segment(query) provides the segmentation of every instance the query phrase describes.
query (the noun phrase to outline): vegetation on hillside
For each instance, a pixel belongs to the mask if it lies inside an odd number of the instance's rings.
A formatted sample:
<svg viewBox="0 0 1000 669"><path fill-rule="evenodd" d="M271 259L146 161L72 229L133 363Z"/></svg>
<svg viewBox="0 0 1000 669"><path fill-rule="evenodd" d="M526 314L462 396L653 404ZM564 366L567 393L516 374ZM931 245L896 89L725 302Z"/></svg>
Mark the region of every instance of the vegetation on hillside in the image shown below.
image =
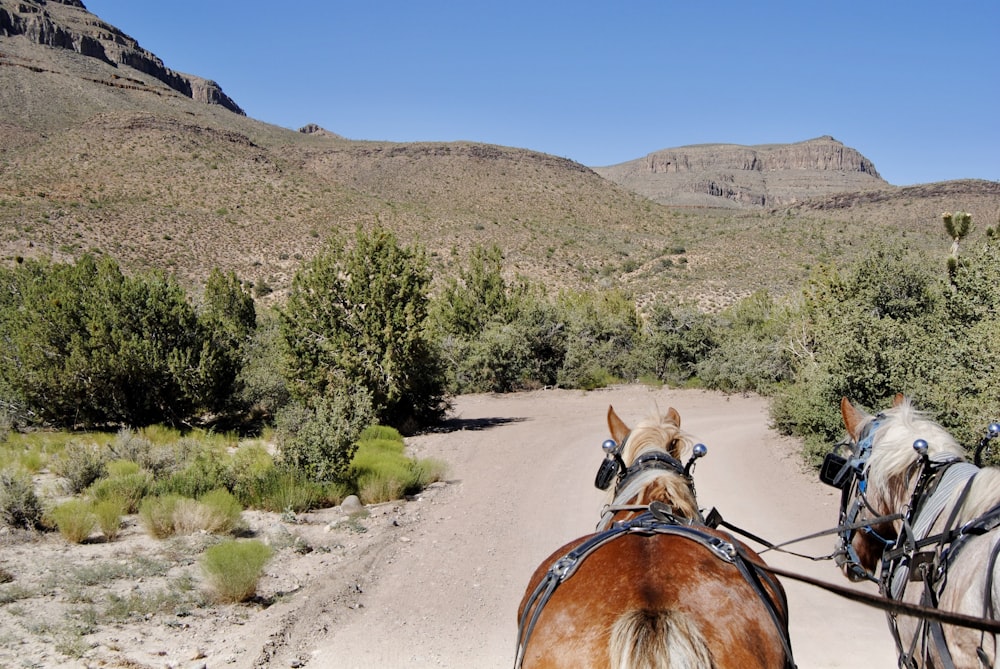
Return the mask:
<svg viewBox="0 0 1000 669"><path fill-rule="evenodd" d="M290 299L276 317L259 318L243 285L233 276L214 272L196 308L176 285L156 272L126 278L106 256L63 265L28 261L1 274L0 333L6 344L0 375L1 428L5 433L27 426L119 427L118 436L104 445L67 443L49 463L75 491L97 502L112 501L132 513L147 496L175 495L195 499L220 488L232 492L243 506L300 510L354 493L398 495L435 479L415 462L384 466L402 473L387 483L358 448L367 427L380 423L408 432L434 425L447 407L447 395L471 392L505 392L549 386L590 389L618 382L666 383L772 395L775 427L805 440L809 457L820 454L843 433L837 406L842 395L874 411L887 405L895 392L905 392L970 447L1000 411L1000 396L992 375L1000 368L997 304L1000 300L1000 262L993 233L962 252L929 256L892 241L876 245L849 267L817 267L797 299L786 300L759 291L718 313L701 312L694 305L654 303L641 308L621 289L547 292L529 280L505 280L499 248L478 248L458 276L431 297L421 249L401 246L390 232L357 233L352 246L335 245L299 270ZM275 452L254 448L222 451L183 439L169 447L133 438L130 430L159 423L272 429ZM3 478L4 519L25 526L41 525L38 504L15 471ZM22 471L47 456L22 452L14 469Z"/></svg>

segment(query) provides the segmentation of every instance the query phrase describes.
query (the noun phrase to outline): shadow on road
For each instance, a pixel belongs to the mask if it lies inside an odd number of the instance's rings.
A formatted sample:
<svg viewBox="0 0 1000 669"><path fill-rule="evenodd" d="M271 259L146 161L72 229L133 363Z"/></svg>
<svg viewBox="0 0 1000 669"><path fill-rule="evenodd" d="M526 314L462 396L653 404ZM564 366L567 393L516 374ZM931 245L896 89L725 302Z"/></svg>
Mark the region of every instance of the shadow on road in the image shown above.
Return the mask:
<svg viewBox="0 0 1000 669"><path fill-rule="evenodd" d="M460 431L480 431L511 423L523 422L530 419L522 417L484 417L471 419L454 418L445 420L433 427L427 430L428 433L450 433Z"/></svg>

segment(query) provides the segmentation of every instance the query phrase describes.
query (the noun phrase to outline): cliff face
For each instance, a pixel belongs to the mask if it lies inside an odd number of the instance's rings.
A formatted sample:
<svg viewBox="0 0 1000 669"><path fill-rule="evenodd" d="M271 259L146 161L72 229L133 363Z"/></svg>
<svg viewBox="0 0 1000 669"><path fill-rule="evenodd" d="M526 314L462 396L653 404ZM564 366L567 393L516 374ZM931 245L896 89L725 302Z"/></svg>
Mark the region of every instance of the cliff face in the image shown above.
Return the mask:
<svg viewBox="0 0 1000 669"><path fill-rule="evenodd" d="M80 0L0 0L0 36L25 39L40 45L72 51L81 55L99 60L115 67L126 66L153 77L178 92L197 101L221 106L237 114L245 115L243 110L213 81L190 75L179 73L167 68L159 58L139 45L137 41L90 13Z"/></svg>
<svg viewBox="0 0 1000 669"><path fill-rule="evenodd" d="M797 143L751 146L719 144L687 146L657 151L639 159L608 167L593 168L601 175L647 197L666 204L700 206L757 207L780 206L831 193L885 188L889 186L879 175L873 163L857 151L828 136Z"/></svg>

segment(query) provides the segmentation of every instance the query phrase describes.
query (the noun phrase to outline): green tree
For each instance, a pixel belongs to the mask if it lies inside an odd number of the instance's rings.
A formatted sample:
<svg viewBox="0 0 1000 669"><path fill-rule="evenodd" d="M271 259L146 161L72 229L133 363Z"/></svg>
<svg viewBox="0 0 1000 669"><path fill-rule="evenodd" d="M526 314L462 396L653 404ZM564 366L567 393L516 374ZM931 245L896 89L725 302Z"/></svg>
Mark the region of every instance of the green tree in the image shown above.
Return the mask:
<svg viewBox="0 0 1000 669"><path fill-rule="evenodd" d="M85 256L72 265L30 261L0 274L4 296L0 302L0 339L3 359L0 368L0 388L18 405L22 420L72 426L118 422L137 427L156 422L180 423L189 419L198 403L188 390L197 386L203 337L193 308L177 282L157 272L126 277L111 258Z"/></svg>
<svg viewBox="0 0 1000 669"><path fill-rule="evenodd" d="M224 273L217 269L213 269L206 283L202 304L198 315L204 338L199 358L198 385L193 394L201 398L201 403L207 410L218 411L231 407L234 398L240 391L237 381L255 332L257 318L253 298L233 272Z"/></svg>
<svg viewBox="0 0 1000 669"><path fill-rule="evenodd" d="M720 314L714 329L717 345L701 357L696 366L698 375L707 386L730 392L769 392L775 385L791 379L794 359L787 342L790 318L788 309L776 303L766 291L758 291L733 305Z"/></svg>
<svg viewBox="0 0 1000 669"><path fill-rule="evenodd" d="M649 315L643 321L641 347L644 369L662 381L678 384L685 382L695 374L697 365L716 345L711 318L692 307L678 306L673 308L658 302L652 305Z"/></svg>
<svg viewBox="0 0 1000 669"><path fill-rule="evenodd" d="M566 354L558 374L558 385L565 387L590 389L607 385L614 382L633 380L637 377L638 362L635 355L641 336L639 316L634 301L617 289L599 292L565 292L560 297L559 306L566 323Z"/></svg>
<svg viewBox="0 0 1000 669"><path fill-rule="evenodd" d="M830 444L844 429L839 417L839 401L843 395L871 409L888 406L894 393L904 392L920 399L940 377L939 353L947 337L943 315L942 284L922 259L899 246L884 245L869 252L845 271L818 273L808 283L798 321L790 326L789 350L797 351L793 383L778 389L771 410L776 424L785 431L805 438L812 444Z"/></svg>
<svg viewBox="0 0 1000 669"><path fill-rule="evenodd" d="M503 262L502 252L495 246L489 249L478 247L471 254L468 267L460 269L458 277L449 279L445 287L431 305L434 334L443 353L449 389L453 392L506 392L555 384L557 372L565 352L564 328L559 313L539 288L523 280L509 282L502 276Z"/></svg>
<svg viewBox="0 0 1000 669"><path fill-rule="evenodd" d="M378 421L406 431L439 419L444 413L444 376L439 352L426 332L429 276L423 251L401 247L392 233L378 227L369 235L358 229L351 249L332 243L296 274L282 318L282 335L289 353L287 370L293 394L300 398L329 395L331 387L356 382L370 392Z"/></svg>

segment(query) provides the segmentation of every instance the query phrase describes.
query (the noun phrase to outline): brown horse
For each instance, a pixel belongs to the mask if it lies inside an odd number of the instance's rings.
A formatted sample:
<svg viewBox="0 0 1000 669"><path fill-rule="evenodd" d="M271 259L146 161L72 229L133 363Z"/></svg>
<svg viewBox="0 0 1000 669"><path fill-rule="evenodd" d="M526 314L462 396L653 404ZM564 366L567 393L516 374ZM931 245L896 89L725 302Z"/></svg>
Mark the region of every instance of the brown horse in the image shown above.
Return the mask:
<svg viewBox="0 0 1000 669"><path fill-rule="evenodd" d="M996 619L1000 603L999 532L992 530L1000 524L1000 469L981 468L965 460L964 451L944 428L915 409L907 398L897 394L892 407L875 416L855 407L846 397L841 400L841 413L851 441L848 458L826 457L841 474L827 481L843 489L838 562L851 580L873 579L886 597L974 617ZM996 667L998 642L993 634L901 615L888 617L902 667Z"/></svg>
<svg viewBox="0 0 1000 669"><path fill-rule="evenodd" d="M602 467L595 483L602 488L613 477L617 482L597 531L560 547L535 570L519 608L519 635L516 667L543 669L779 668L794 667L787 632L787 607L783 590L755 553L729 535L703 524L690 475L692 464L706 449L680 430L680 417L672 407L666 415L642 422L631 431L610 407L607 420L613 442L604 442L611 468ZM693 453L685 466L680 463L685 449Z"/></svg>

